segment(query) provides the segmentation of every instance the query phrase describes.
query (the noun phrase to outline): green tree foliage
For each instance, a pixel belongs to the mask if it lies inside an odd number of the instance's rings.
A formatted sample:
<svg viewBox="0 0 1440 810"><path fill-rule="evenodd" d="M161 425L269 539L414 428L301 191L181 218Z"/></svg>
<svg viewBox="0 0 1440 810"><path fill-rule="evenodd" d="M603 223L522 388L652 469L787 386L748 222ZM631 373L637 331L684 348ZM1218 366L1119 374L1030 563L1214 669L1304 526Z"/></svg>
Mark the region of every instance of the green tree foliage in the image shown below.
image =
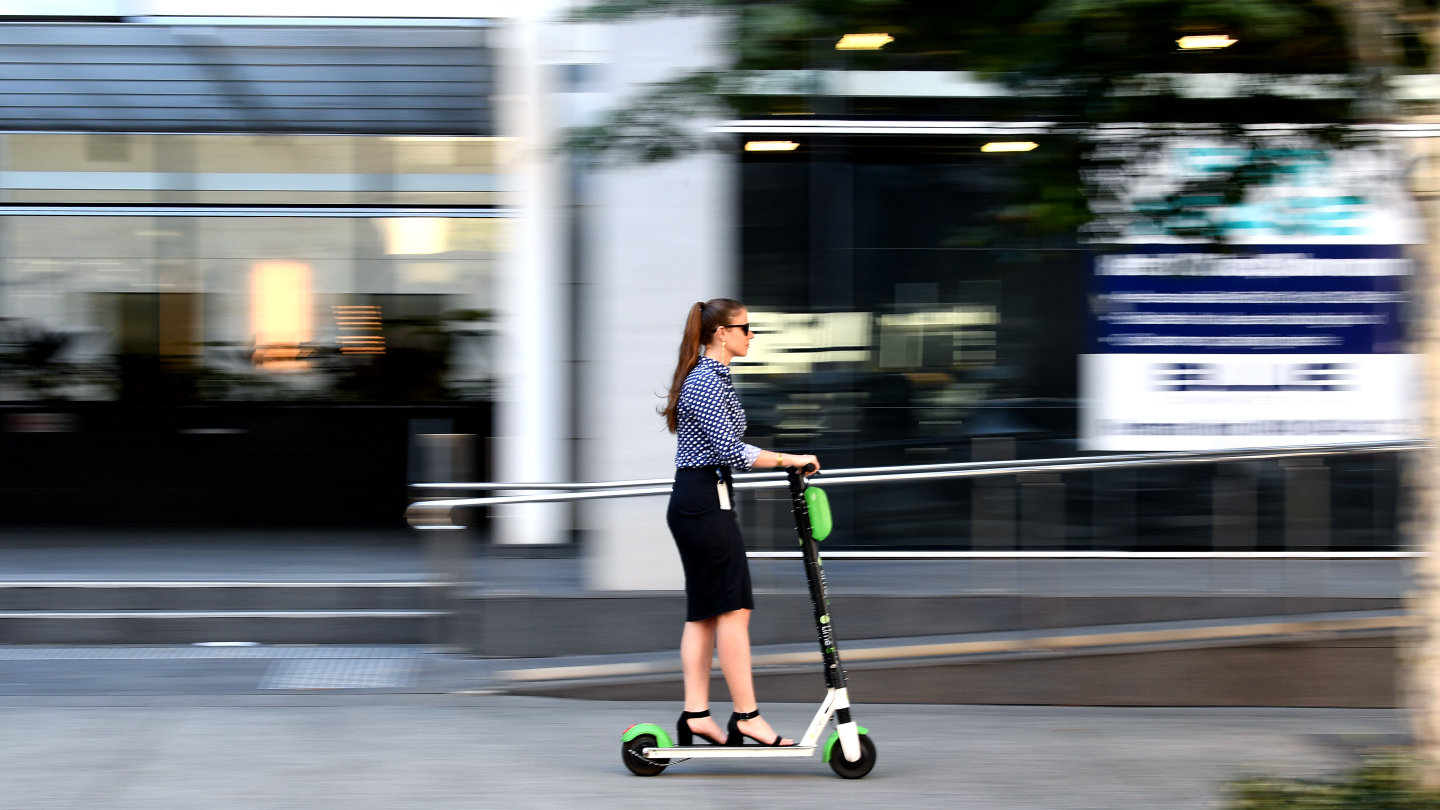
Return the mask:
<svg viewBox="0 0 1440 810"><path fill-rule="evenodd" d="M1229 810L1440 810L1440 792L1421 787L1412 762L1398 756L1380 756L1365 761L1352 772L1336 780L1285 780L1273 778L1253 778L1241 780L1231 785Z"/></svg>
<svg viewBox="0 0 1440 810"><path fill-rule="evenodd" d="M1315 0L1010 0L1004 3L955 4L952 0L601 0L580 11L577 20L614 22L666 15L717 15L726 30L730 63L651 85L591 126L572 131L568 148L595 159L639 163L665 160L706 148L734 149L734 140L709 134L694 123L705 118L768 115L783 101L739 91L761 72L831 69L967 71L1008 88L1006 97L989 100L988 117L1053 122L1043 147L1019 162L1022 191L1018 198L996 201L990 239L1070 231L1088 223L1099 239L1125 223L1097 223L1093 211L1112 203L1130 164L1167 143L1164 137L1141 138L1125 152L1096 149L1096 128L1120 122L1154 124L1159 132L1187 136L1199 123L1249 154L1228 170L1198 179L1137 214L1178 235L1221 241L1224 234L1207 215L1217 202L1235 202L1285 169L1276 156L1297 148L1331 148L1352 142L1347 126L1357 118L1351 99L1365 96L1343 23L1333 8ZM1247 91L1238 95L1193 93L1187 87L1197 74L1245 74ZM886 32L896 40L881 51L837 54L833 43L848 32ZM1176 47L1180 36L1225 33L1239 42L1224 50L1188 51ZM1255 135L1245 126L1266 121L1308 125L1277 150L1271 135ZM928 107L921 116L975 120L975 100L952 100L952 109ZM1294 94L1285 87L1317 75L1331 94Z"/></svg>

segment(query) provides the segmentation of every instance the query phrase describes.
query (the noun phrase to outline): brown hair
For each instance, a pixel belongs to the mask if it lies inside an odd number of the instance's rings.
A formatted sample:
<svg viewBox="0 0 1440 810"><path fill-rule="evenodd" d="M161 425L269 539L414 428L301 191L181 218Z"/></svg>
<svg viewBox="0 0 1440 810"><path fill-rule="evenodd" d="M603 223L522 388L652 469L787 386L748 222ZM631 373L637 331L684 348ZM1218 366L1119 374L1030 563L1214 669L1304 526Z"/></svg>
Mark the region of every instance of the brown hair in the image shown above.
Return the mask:
<svg viewBox="0 0 1440 810"><path fill-rule="evenodd" d="M677 363L668 393L667 406L660 410L669 431L675 433L678 427L678 400L685 379L698 363L701 349L705 342L703 336L711 334L717 326L727 325L734 314L744 308L740 302L726 298L717 298L704 302L697 302L689 308L679 349Z"/></svg>

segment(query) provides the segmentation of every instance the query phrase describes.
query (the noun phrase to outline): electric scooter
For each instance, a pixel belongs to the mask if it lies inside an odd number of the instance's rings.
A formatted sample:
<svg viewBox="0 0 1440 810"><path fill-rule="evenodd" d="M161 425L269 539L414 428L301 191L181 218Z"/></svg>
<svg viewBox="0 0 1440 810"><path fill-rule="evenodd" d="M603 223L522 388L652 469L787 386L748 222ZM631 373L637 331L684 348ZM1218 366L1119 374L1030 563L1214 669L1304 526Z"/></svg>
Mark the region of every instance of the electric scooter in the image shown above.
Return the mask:
<svg viewBox="0 0 1440 810"><path fill-rule="evenodd" d="M857 726L851 716L849 697L828 608L825 577L817 545L829 535L833 525L826 493L821 488L809 486L805 473L814 470L811 464L804 470L787 468L793 512L807 578L826 684L825 697L803 736L795 746L777 747L754 745L715 745L707 743L684 746L674 746L666 729L654 723L637 723L622 733L622 758L626 767L637 776L656 776L670 765L692 758L738 758L807 757L820 750L819 739L833 715L838 726L823 747L823 758L839 776L852 779L865 777L876 763L876 749L866 728Z"/></svg>

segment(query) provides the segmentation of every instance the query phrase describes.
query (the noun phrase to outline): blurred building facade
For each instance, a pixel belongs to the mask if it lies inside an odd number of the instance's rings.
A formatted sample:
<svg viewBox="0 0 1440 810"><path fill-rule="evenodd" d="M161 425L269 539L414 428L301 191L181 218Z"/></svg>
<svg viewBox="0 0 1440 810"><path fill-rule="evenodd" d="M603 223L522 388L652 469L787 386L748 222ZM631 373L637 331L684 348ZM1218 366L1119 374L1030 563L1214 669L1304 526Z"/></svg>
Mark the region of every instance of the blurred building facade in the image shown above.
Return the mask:
<svg viewBox="0 0 1440 810"><path fill-rule="evenodd" d="M740 116L712 126L732 138L737 218L737 288L760 332L750 356L734 363L756 443L817 453L832 467L1069 456L1096 450L1192 449L1399 439L1417 435L1417 366L1408 340L1421 231L1407 183L1413 152L1398 139L1372 138L1368 148L1332 150L1303 135L1308 121L1330 120L1357 92L1342 73L1352 57L1344 23L1375 30L1360 10L1296 2L1313 20L1300 40L1236 57L1209 72L1198 59L1157 85L1173 87L1172 118L1151 118L1113 129L1114 150L1179 133L1149 172L1108 169L1124 229L1103 235L1048 224L1079 186L1073 161L1057 174L1047 99L955 68L955 49L926 52L924 45L866 54L839 53L829 38L780 67L737 78ZM1160 472L1049 476L870 488L848 501L838 535L859 546L982 550L1363 550L1401 546L1402 462L1391 454L1319 465L1206 465ZM1147 206L1188 205L1172 181L1222 175L1247 160L1283 167L1239 200L1208 204L1207 219L1166 221ZM785 549L791 543L785 506L760 498L748 509L748 539L764 548ZM1111 341L1185 347L1123 358L1145 371L1125 378L1084 365ZM1173 269L1143 272L1145 287L1112 291L1100 270L1100 254L1131 255ZM1116 439L1085 435L1098 404L1130 406L1136 430ZM1245 122L1292 128L1256 153L1219 133ZM662 447L636 444L602 458L635 460L626 477L646 477ZM1231 271L1196 267L1212 254L1294 268ZM1107 311L1106 302L1126 298L1210 300L1198 310L1174 304ZM1393 96L1424 99L1415 75L1384 75ZM609 35L665 37L664 23L637 20ZM643 436L649 413L635 396L625 437ZM1223 230L1219 251L1184 232ZM619 561L637 560L649 539L639 535ZM1280 304L1213 305L1244 296ZM1409 145L1428 138L1422 126L1404 130ZM1162 367L1187 379L1150 380ZM652 362L647 375L663 379L663 362ZM1122 335L1110 327L1120 321L1137 325Z"/></svg>
<svg viewBox="0 0 1440 810"><path fill-rule="evenodd" d="M657 18L611 26L563 22L574 2L416 0L404 13L352 3L210 3L204 18L166 0L76 0L0 21L14 91L0 102L0 291L7 451L16 458L65 460L49 477L9 472L8 489L35 495L7 520L51 521L63 489L84 486L95 495L95 520L399 521L405 482L438 476L519 481L666 478L674 446L657 416L687 306L721 294L745 300L759 334L752 355L735 365L757 445L822 454L828 467L1074 455L1081 452L1080 364L1091 330L1091 248L1077 236L996 229L995 202L1017 196L1035 159L980 151L985 142L1039 137L999 87L910 55L889 71L817 43L811 63L752 87L744 121L695 119L691 126L727 137L730 148L647 166L594 165L558 147L568 127L589 123L649 82L730 59L714 18ZM1212 544L1210 470L1161 475L948 485L866 492L836 534L857 545L981 548L1204 548ZM675 586L661 499L496 510L494 536L506 542L583 542L591 551L591 584L607 588ZM1389 456L1337 465L1327 545L1366 548L1396 543L1397 470ZM752 543L785 545L784 505L760 498L744 511ZM1241 471L1262 504L1279 502L1281 470ZM1054 510L1026 537L1015 511L1033 495ZM451 436L451 461L436 469L423 436ZM746 152L744 142L764 138L798 142L793 152ZM115 486L148 453L154 470ZM1261 507L1262 529L1282 519Z"/></svg>
<svg viewBox="0 0 1440 810"><path fill-rule="evenodd" d="M332 17L256 16L253 3L218 17L177 16L187 3L50 3L0 18L8 92L0 115L3 199L0 316L7 455L25 463L9 465L5 519L19 522L394 523L408 476L416 476L416 434L490 435L496 277L508 245L512 212L494 110L494 36L486 20L442 17L386 21Z"/></svg>

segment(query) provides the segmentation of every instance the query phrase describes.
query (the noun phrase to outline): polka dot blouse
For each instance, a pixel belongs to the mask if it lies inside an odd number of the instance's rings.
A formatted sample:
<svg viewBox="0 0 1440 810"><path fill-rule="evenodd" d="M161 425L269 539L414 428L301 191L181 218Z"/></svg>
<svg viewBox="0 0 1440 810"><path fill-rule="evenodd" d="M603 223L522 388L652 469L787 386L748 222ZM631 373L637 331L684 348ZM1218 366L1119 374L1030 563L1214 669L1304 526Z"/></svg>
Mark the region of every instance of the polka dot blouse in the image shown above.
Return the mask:
<svg viewBox="0 0 1440 810"><path fill-rule="evenodd" d="M760 448L740 441L747 427L745 413L733 386L729 368L712 358L701 356L699 362L683 382L678 402L676 467L728 466L747 470L752 467L760 452Z"/></svg>

